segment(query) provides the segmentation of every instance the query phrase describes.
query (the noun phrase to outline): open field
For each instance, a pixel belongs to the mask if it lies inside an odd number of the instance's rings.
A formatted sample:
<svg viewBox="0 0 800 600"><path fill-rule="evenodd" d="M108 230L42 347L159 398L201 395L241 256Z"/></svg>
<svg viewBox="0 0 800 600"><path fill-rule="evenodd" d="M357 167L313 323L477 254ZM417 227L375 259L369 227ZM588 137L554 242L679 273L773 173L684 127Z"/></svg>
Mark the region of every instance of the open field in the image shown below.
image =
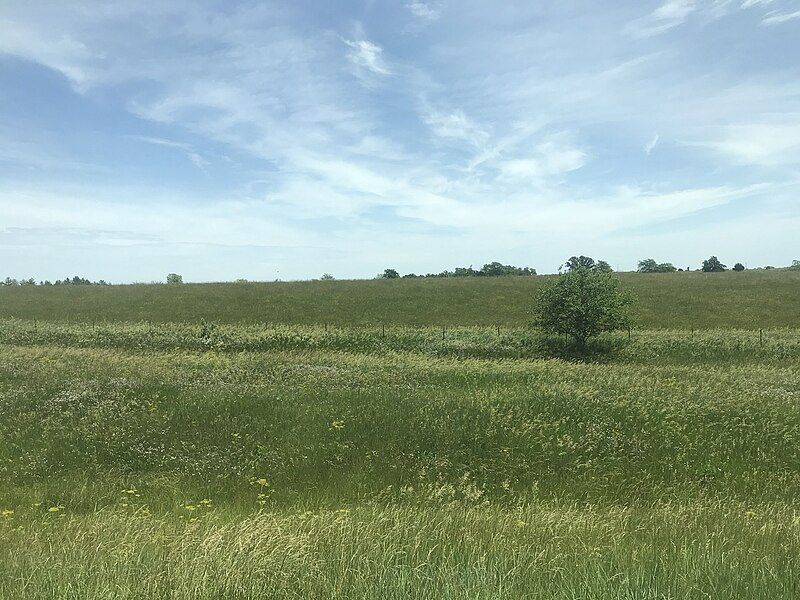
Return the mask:
<svg viewBox="0 0 800 600"><path fill-rule="evenodd" d="M111 323L83 324L4 319L0 329L0 598L643 598L797 598L800 587L800 332L791 329L641 330L606 337L600 344L611 352L589 361L563 360L569 349L526 329L483 327L354 327ZM24 293L65 294L80 291L38 289ZM160 294L175 288L137 288Z"/></svg>
<svg viewBox="0 0 800 600"><path fill-rule="evenodd" d="M528 322L532 294L552 276L519 277L222 284L195 284L178 286L150 285L96 287L85 286L0 288L0 317L62 321L198 322L202 319L219 323L264 323L358 325L496 325L521 326ZM638 326L649 329L800 327L800 271L772 270L718 273L688 272L650 275L619 273L622 284L639 298L636 308Z"/></svg>

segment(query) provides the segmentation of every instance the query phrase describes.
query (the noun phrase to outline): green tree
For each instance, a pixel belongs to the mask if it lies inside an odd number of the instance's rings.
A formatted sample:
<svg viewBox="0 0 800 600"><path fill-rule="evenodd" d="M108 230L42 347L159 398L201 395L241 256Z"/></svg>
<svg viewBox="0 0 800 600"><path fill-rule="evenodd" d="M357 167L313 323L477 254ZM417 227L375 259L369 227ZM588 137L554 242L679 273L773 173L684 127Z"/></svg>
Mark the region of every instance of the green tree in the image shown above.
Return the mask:
<svg viewBox="0 0 800 600"><path fill-rule="evenodd" d="M167 284L176 285L183 284L183 279L181 275L174 273L169 273L166 279Z"/></svg>
<svg viewBox="0 0 800 600"><path fill-rule="evenodd" d="M639 260L637 271L641 273L657 273L674 272L678 269L671 263L658 263L652 258Z"/></svg>
<svg viewBox="0 0 800 600"><path fill-rule="evenodd" d="M703 272L722 272L727 270L727 266L721 263L716 256L712 256L708 259L704 261L703 260L702 269Z"/></svg>
<svg viewBox="0 0 800 600"><path fill-rule="evenodd" d="M792 265L788 267L788 269L793 270L800 270L800 260L792 260Z"/></svg>
<svg viewBox="0 0 800 600"><path fill-rule="evenodd" d="M630 295L620 290L618 281L611 273L597 271L585 266L579 266L561 274L555 282L541 289L536 297L534 306L535 324L546 332L553 334L565 334L572 337L579 348L584 349L589 339L603 332L624 329L631 325L630 309L633 299Z"/></svg>
<svg viewBox="0 0 800 600"><path fill-rule="evenodd" d="M745 266L742 263L738 262L734 265L733 270L738 272L743 271L745 270Z"/></svg>
<svg viewBox="0 0 800 600"><path fill-rule="evenodd" d="M323 273L320 279L324 281L331 281L335 279L334 276L329 273Z"/></svg>
<svg viewBox="0 0 800 600"><path fill-rule="evenodd" d="M593 258L581 255L582 256L572 256L566 261L562 267L562 269L569 271L581 268L586 268L597 272L610 273L614 271L607 262L602 260L596 261Z"/></svg>
<svg viewBox="0 0 800 600"><path fill-rule="evenodd" d="M385 279L392 279L399 278L400 274L394 269L385 269L381 277Z"/></svg>

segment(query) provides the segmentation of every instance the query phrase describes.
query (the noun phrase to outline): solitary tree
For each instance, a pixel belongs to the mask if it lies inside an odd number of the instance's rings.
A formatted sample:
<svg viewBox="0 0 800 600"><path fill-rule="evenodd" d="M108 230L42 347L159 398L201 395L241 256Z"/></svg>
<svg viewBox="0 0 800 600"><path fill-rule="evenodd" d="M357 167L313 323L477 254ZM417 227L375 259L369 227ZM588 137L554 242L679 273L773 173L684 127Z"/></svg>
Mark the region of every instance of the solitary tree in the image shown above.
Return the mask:
<svg viewBox="0 0 800 600"><path fill-rule="evenodd" d="M738 272L743 271L745 270L745 266L742 263L738 262L734 265L733 270Z"/></svg>
<svg viewBox="0 0 800 600"><path fill-rule="evenodd" d="M175 273L171 273L167 275L166 282L171 285L176 285L183 284L183 279L181 275Z"/></svg>
<svg viewBox="0 0 800 600"><path fill-rule="evenodd" d="M382 278L386 279L390 279L399 278L400 274L394 269L385 269L382 275Z"/></svg>
<svg viewBox="0 0 800 600"><path fill-rule="evenodd" d="M331 281L335 279L334 276L329 273L323 273L320 279L324 281Z"/></svg>
<svg viewBox="0 0 800 600"><path fill-rule="evenodd" d="M581 268L586 268L595 271L609 273L614 271L607 262L602 260L596 261L593 258L581 255L582 256L572 256L565 262L562 268L569 271Z"/></svg>
<svg viewBox="0 0 800 600"><path fill-rule="evenodd" d="M702 269L703 272L722 272L727 270L727 266L721 263L716 256L712 256L708 259L704 261L703 260Z"/></svg>
<svg viewBox="0 0 800 600"><path fill-rule="evenodd" d="M534 311L536 324L548 333L570 335L580 349L584 349L589 338L603 332L624 329L631 325L630 309L633 299L629 294L620 291L618 280L609 273L597 271L581 265L562 274L555 282L541 289L536 298Z"/></svg>

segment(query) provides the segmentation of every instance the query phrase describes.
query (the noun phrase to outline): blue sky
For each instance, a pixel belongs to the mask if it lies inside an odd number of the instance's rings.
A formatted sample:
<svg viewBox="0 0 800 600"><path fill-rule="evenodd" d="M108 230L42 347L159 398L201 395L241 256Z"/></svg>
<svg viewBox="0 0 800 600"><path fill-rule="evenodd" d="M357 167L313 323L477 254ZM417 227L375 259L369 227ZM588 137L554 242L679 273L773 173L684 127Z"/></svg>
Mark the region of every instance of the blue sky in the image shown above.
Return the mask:
<svg viewBox="0 0 800 600"><path fill-rule="evenodd" d="M800 253L800 2L785 0L679 0L594 2L354 1L319 2L59 1L0 2L0 276L54 278L75 274L118 282L159 280L173 270L191 281L312 278L328 272L338 277L368 277L390 266L402 272L426 272L496 260L553 272L570 254L589 254L627 271L645 256L694 268L710 253L732 263L786 265Z"/></svg>

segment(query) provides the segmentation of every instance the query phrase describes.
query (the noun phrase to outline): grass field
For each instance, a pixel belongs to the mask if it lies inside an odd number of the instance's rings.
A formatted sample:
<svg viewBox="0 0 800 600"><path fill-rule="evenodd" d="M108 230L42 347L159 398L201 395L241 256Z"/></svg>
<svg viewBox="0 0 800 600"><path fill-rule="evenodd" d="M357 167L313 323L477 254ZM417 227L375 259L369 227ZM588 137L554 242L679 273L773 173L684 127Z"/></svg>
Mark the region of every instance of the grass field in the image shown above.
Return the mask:
<svg viewBox="0 0 800 600"><path fill-rule="evenodd" d="M92 598L234 599L239 598L536 598L591 599L798 598L800 587L800 331L790 328L800 280L787 272L643 277L636 284L644 326L599 340L597 355L575 361L562 340L544 338L515 321L538 278L479 281L350 282L219 286L4 289L0 323L0 599ZM696 331L676 326L678 300L726 298L714 309L680 315L698 323ZM402 316L416 301L433 311L436 326L414 327ZM518 302L498 319L481 320L480 302L506 306L492 295L493 284L498 295ZM257 317L260 305L287 306L281 318ZM461 290L468 298L449 313L438 304ZM291 298L304 295L308 312L303 319ZM655 323L655 310L664 310L664 323ZM394 313L380 303L394 297ZM303 324L324 313L338 316ZM223 319L224 298L233 303Z"/></svg>
<svg viewBox="0 0 800 600"><path fill-rule="evenodd" d="M358 325L495 325L522 326L530 320L531 295L552 276L524 277L471 278L311 282L113 286L100 288L85 286L0 288L0 317L62 321L198 322L203 319L220 323L264 323ZM639 298L636 308L638 326L649 329L800 327L800 271L772 270L718 273L687 272L649 275L628 273L619 274L622 284Z"/></svg>

